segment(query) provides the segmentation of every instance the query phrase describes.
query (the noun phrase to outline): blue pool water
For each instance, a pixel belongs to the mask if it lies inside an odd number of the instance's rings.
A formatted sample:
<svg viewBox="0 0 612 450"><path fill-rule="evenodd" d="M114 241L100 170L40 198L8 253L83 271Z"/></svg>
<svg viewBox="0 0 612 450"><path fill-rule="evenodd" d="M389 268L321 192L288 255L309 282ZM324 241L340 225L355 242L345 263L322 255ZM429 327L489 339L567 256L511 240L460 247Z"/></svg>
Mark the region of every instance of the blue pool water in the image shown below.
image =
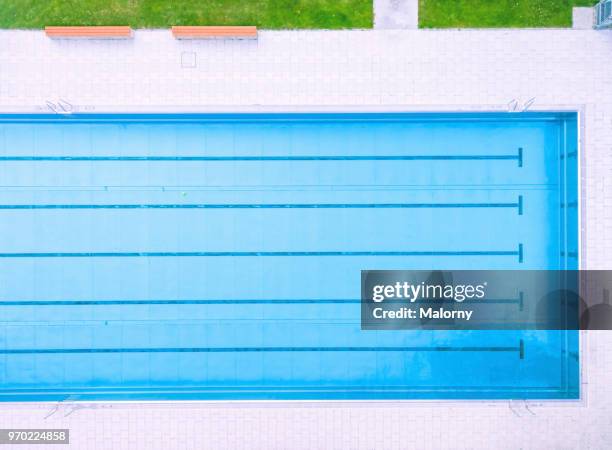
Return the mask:
<svg viewBox="0 0 612 450"><path fill-rule="evenodd" d="M577 398L579 393L578 334L574 331L366 331L360 329L360 270L368 269L577 269L577 117L569 113L533 113L525 114L325 114L217 115L0 115L0 400L123 399L432 399Z"/></svg>

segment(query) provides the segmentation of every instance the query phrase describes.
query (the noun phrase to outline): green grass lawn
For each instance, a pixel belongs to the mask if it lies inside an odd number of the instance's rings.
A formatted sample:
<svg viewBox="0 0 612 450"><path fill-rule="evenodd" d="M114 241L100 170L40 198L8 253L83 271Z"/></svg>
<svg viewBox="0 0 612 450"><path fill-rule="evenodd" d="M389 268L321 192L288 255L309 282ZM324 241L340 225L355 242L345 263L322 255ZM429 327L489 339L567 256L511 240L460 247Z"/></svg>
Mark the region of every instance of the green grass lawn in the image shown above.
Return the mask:
<svg viewBox="0 0 612 450"><path fill-rule="evenodd" d="M40 28L46 25L129 25L135 28L163 28L173 25L255 25L268 29L303 28L335 29L344 28L371 28L373 23L372 0L0 0L0 28Z"/></svg>
<svg viewBox="0 0 612 450"><path fill-rule="evenodd" d="M571 27L572 6L591 6L597 3L597 0L419 0L419 24L421 28L459 28L472 27L476 28L491 27Z"/></svg>

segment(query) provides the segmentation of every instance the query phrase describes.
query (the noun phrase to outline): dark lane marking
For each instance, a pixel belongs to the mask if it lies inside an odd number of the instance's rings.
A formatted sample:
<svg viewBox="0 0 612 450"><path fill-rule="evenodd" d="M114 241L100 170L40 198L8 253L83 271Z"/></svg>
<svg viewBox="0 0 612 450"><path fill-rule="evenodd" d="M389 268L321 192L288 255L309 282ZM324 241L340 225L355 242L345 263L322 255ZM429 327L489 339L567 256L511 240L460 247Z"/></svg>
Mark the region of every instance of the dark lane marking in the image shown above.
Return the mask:
<svg viewBox="0 0 612 450"><path fill-rule="evenodd" d="M155 300L39 300L14 300L4 301L0 300L0 307L5 306L95 306L118 305L249 305L274 304L360 304L362 299L205 299L183 300L157 299ZM472 303L481 305L498 304L518 304L521 308L522 296L520 292L521 297L514 299L494 299L466 300L461 303L468 304ZM387 303L394 304L403 304L406 300L387 300ZM419 303L428 304L428 301L418 301L410 303Z"/></svg>
<svg viewBox="0 0 612 450"><path fill-rule="evenodd" d="M367 209L371 208L394 209L445 208L517 208L522 215L522 195L516 203L313 203L291 204L24 204L18 205L0 204L0 210L33 210L56 209L180 209L344 209Z"/></svg>
<svg viewBox="0 0 612 450"><path fill-rule="evenodd" d="M243 353L266 352L409 352L413 351L426 352L520 352L522 347L522 339L519 347L499 346L480 347L470 346L461 347L443 346L429 347L425 346L377 347L252 347L180 347L158 348L77 348L19 349L0 349L0 354L10 355L23 354L85 354L108 353Z"/></svg>
<svg viewBox="0 0 612 450"><path fill-rule="evenodd" d="M523 262L522 244L519 244L519 251L299 251L277 252L161 252L62 252L0 253L0 258L57 258L74 257L78 258L91 257L314 257L353 256L476 256L519 256L519 262Z"/></svg>
<svg viewBox="0 0 612 450"><path fill-rule="evenodd" d="M517 160L522 167L522 148L517 155L344 155L320 155L316 156L302 155L291 156L287 155L281 156L248 156L244 155L232 156L86 156L82 155L68 156L0 156L0 161L93 161L150 161L154 162L167 161L198 161L209 162L242 161L252 162L257 161L448 161L471 160Z"/></svg>

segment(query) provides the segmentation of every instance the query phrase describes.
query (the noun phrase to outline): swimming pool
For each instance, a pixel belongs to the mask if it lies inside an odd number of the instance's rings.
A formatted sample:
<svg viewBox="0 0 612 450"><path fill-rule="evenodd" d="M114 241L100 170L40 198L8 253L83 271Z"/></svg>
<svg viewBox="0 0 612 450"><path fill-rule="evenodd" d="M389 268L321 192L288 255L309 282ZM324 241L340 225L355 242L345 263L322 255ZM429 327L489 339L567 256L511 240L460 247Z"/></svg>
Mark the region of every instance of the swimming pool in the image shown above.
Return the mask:
<svg viewBox="0 0 612 450"><path fill-rule="evenodd" d="M571 399L579 397L578 333L574 331L361 331L360 326L360 270L365 269L576 269L578 265L577 114L548 112L513 114L384 114L0 115L0 400L9 401L84 399Z"/></svg>

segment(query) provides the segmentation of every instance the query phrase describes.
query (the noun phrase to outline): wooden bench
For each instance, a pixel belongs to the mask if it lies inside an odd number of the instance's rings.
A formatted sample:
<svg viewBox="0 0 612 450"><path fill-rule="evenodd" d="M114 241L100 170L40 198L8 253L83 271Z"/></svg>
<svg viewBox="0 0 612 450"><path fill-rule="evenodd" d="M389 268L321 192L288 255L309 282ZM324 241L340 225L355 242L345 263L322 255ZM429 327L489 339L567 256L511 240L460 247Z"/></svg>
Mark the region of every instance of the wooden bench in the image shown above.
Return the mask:
<svg viewBox="0 0 612 450"><path fill-rule="evenodd" d="M133 32L129 26L45 26L45 34L50 38L59 39L125 39L132 38Z"/></svg>
<svg viewBox="0 0 612 450"><path fill-rule="evenodd" d="M172 35L177 39L257 39L257 26L172 26Z"/></svg>

